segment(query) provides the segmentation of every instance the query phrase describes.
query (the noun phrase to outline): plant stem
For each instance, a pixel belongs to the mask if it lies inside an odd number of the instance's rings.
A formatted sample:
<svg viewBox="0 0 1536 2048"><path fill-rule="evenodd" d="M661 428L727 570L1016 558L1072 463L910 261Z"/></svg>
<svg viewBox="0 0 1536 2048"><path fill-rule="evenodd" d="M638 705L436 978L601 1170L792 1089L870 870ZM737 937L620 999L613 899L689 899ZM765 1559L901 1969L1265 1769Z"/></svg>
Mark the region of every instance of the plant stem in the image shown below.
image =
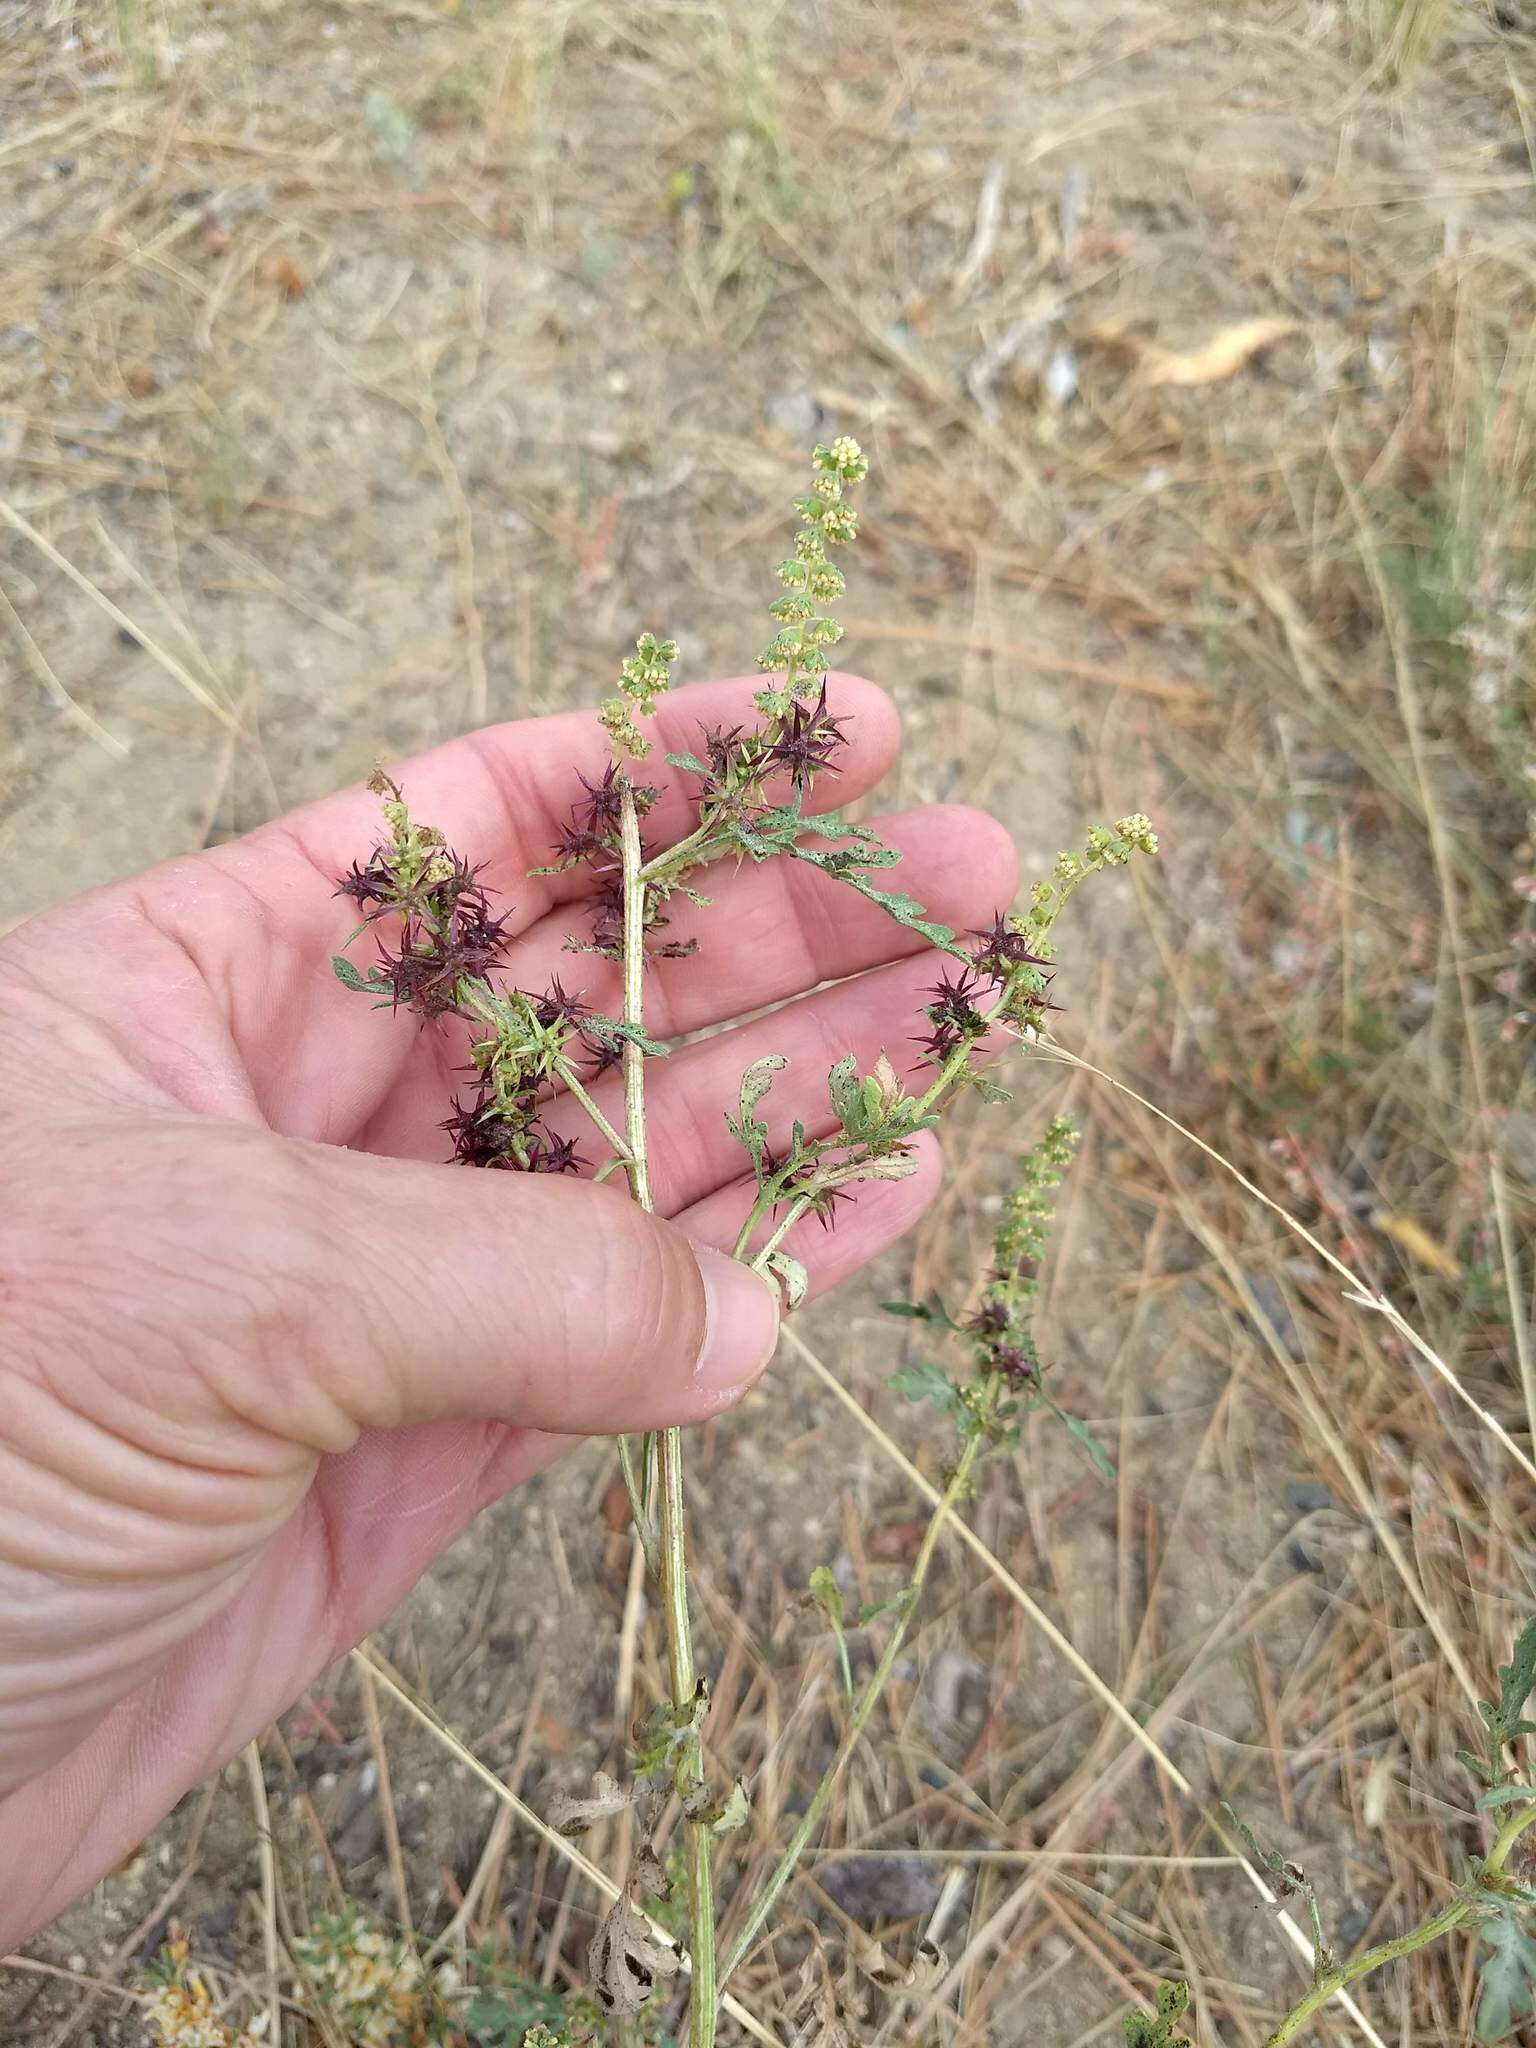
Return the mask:
<svg viewBox="0 0 1536 2048"><path fill-rule="evenodd" d="M642 1481L635 1468L628 1438L622 1436L617 1440L621 1473L637 1534L640 1541L648 1572L653 1579L660 1579L660 1561L653 1519L644 1499Z"/></svg>
<svg viewBox="0 0 1536 2048"><path fill-rule="evenodd" d="M634 1176L633 1161L630 1147L614 1128L587 1090L569 1061L561 1059L556 1068L558 1078L583 1110L600 1134L612 1148L617 1161L629 1171L633 1183Z"/></svg>
<svg viewBox="0 0 1536 2048"><path fill-rule="evenodd" d="M652 881L675 864L687 865L692 855L710 839L714 829L712 821L698 827L683 839L668 847L641 866L639 873L642 883Z"/></svg>
<svg viewBox="0 0 1536 2048"><path fill-rule="evenodd" d="M702 1743L696 1723L688 1722L675 1751L674 1786L685 1814L689 1866L692 1987L690 2002L690 2048L714 2048L717 1999L711 1832L703 1820L686 1817L704 1786ZM661 1434L659 1448L660 1577L673 1705L680 1716L695 1714L697 1689L687 1589L686 1522L681 1431L671 1428ZM621 845L623 872L623 1013L625 1024L642 1029L646 886L642 876L641 842L632 792L626 782L622 798ZM634 1198L646 1211L652 1210L644 1103L644 1051L632 1040L626 1040L623 1052L625 1139ZM648 1536L643 1504L637 1524L643 1544ZM631 1487L632 1505L639 1494Z"/></svg>
<svg viewBox="0 0 1536 2048"><path fill-rule="evenodd" d="M1519 1809L1504 1823L1478 1875L1458 1897L1410 1932L1382 1943L1323 1973L1315 1984L1266 2039L1265 2048L1283 2048L1342 1989L1382 1967L1435 1942L1475 1916L1484 1895L1495 1899L1500 1893L1499 1879L1514 1845L1524 1831L1536 1821L1536 1800L1531 1805Z"/></svg>
<svg viewBox="0 0 1536 2048"><path fill-rule="evenodd" d="M805 1200L798 1200L791 1203L788 1213L749 1262L754 1270L762 1271L766 1268L768 1260L811 1204Z"/></svg>
<svg viewBox="0 0 1536 2048"><path fill-rule="evenodd" d="M970 1475L984 1440L981 1431L965 1439L960 1458L925 1533L898 1616L878 1664L858 1699L840 1744L772 1873L755 1899L748 1920L727 1951L720 1968L720 1981L723 1986L754 1943L826 1812L835 1783L856 1748L900 1654L913 1615L917 1607L944 1522L968 1489Z"/></svg>

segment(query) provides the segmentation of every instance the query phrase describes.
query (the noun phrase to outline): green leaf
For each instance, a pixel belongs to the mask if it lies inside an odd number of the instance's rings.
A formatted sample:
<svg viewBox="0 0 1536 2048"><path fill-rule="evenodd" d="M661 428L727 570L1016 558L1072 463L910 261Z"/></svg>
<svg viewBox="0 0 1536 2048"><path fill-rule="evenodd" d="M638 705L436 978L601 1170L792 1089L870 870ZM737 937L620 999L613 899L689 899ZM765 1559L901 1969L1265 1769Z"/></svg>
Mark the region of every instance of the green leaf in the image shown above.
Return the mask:
<svg viewBox="0 0 1536 2048"><path fill-rule="evenodd" d="M591 1012L583 1021L583 1029L590 1035L612 1046L627 1042L634 1043L648 1057L669 1057L669 1047L651 1038L639 1027L597 1012Z"/></svg>
<svg viewBox="0 0 1536 2048"><path fill-rule="evenodd" d="M952 1331L961 1328L949 1314L937 1294L932 1292L925 1303L886 1301L879 1304L883 1311L894 1316L936 1324Z"/></svg>
<svg viewBox="0 0 1536 2048"><path fill-rule="evenodd" d="M841 1125L846 1122L859 1093L856 1056L850 1053L836 1062L828 1074L829 1098L833 1112Z"/></svg>
<svg viewBox="0 0 1536 2048"><path fill-rule="evenodd" d="M783 1071L789 1063L787 1056L775 1054L765 1056L754 1062L746 1069L741 1082L739 1098L740 1115L743 1123L750 1121L754 1110L770 1089L777 1074Z"/></svg>
<svg viewBox="0 0 1536 2048"><path fill-rule="evenodd" d="M1482 1925L1481 1936L1489 1948L1479 1967L1481 1987L1476 2018L1476 2038L1481 2042L1497 2042L1507 2037L1517 2022L1536 2010L1536 1944L1509 1906L1502 1906Z"/></svg>
<svg viewBox="0 0 1536 2048"><path fill-rule="evenodd" d="M756 1107L770 1089L774 1079L789 1063L785 1055L767 1055L751 1064L743 1074L739 1094L739 1121L726 1114L725 1119L730 1136L747 1151L760 1186L763 1180L763 1163L768 1137L767 1125L755 1116Z"/></svg>
<svg viewBox="0 0 1536 2048"><path fill-rule="evenodd" d="M1070 1435L1082 1445L1099 1476L1107 1482L1113 1482L1117 1475L1114 1463L1086 1423L1079 1418L1065 1411L1058 1411Z"/></svg>
<svg viewBox="0 0 1536 2048"><path fill-rule="evenodd" d="M1464 1749L1458 1749L1455 1753L1457 1760L1484 1784L1489 1783L1493 1774L1486 1762Z"/></svg>
<svg viewBox="0 0 1536 2048"><path fill-rule="evenodd" d="M1133 2011L1124 2016L1123 2027L1127 2048L1179 2048L1184 2038L1175 2034L1174 2029L1187 2012L1190 1998L1189 1986L1180 1980L1160 1984L1156 1997L1155 2016Z"/></svg>
<svg viewBox="0 0 1536 2048"><path fill-rule="evenodd" d="M843 1596L830 1567L821 1564L811 1572L807 1584L809 1593L826 1614L834 1627L841 1629L845 1616Z"/></svg>
<svg viewBox="0 0 1536 2048"><path fill-rule="evenodd" d="M990 1105L1006 1105L1014 1100L1012 1091L994 1082L984 1075L977 1074L972 1077L971 1084L982 1100Z"/></svg>
<svg viewBox="0 0 1536 2048"><path fill-rule="evenodd" d="M1489 1723L1490 1731L1500 1743L1510 1740L1518 1733L1530 1732L1532 1724L1521 1720L1522 1711L1536 1684L1536 1616L1524 1627L1516 1641L1509 1664L1499 1668L1500 1697Z"/></svg>
<svg viewBox="0 0 1536 2048"><path fill-rule="evenodd" d="M1478 1798L1476 1803L1479 1810L1488 1810L1507 1805L1536 1803L1536 1791L1524 1784L1508 1784L1491 1789Z"/></svg>
<svg viewBox="0 0 1536 2048"><path fill-rule="evenodd" d="M342 955L332 955L331 965L336 976L348 989L362 993L376 993L376 984L356 968L354 964Z"/></svg>
<svg viewBox="0 0 1536 2048"><path fill-rule="evenodd" d="M750 1815L750 1801L746 1786L740 1778L733 1783L731 1792L717 1814L710 1823L711 1832L718 1835L736 1831L746 1824Z"/></svg>
<svg viewBox="0 0 1536 2048"><path fill-rule="evenodd" d="M706 764L693 754L688 752L670 752L665 755L666 762L673 767L707 777L710 771Z"/></svg>
<svg viewBox="0 0 1536 2048"><path fill-rule="evenodd" d="M931 944L960 958L970 957L957 943L954 930L928 917L923 905L904 893L881 890L865 879L864 869L892 866L899 857L892 850L878 847L824 851L792 843L783 850L845 883L884 910L894 921L928 939Z"/></svg>
<svg viewBox="0 0 1536 2048"><path fill-rule="evenodd" d="M856 1614L859 1627L865 1627L889 1613L906 1608L911 1604L911 1588L906 1588L884 1601L861 1605Z"/></svg>
<svg viewBox="0 0 1536 2048"><path fill-rule="evenodd" d="M891 1389L913 1403L930 1402L942 1412L952 1411L960 1402L959 1392L950 1376L936 1363L925 1361L903 1368L891 1376L889 1383Z"/></svg>

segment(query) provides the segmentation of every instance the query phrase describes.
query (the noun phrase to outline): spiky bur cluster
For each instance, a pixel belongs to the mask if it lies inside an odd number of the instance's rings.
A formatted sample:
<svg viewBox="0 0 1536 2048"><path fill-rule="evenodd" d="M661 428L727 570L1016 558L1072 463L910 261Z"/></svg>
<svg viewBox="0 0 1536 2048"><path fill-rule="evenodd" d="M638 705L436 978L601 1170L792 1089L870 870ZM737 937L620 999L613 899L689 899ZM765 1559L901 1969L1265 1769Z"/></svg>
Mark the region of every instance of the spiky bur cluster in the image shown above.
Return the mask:
<svg viewBox="0 0 1536 2048"><path fill-rule="evenodd" d="M989 1448L1010 1448L1018 1442L1023 1416L1032 1408L1045 1408L1055 1415L1082 1446L1103 1478L1114 1477L1111 1462L1086 1425L1060 1408L1050 1392L1033 1333L1040 1267L1055 1209L1055 1195L1076 1151L1079 1131L1070 1116L1055 1117L1023 1162L1018 1182L1005 1200L1003 1219L993 1241L993 1261L973 1311L961 1321L954 1320L937 1297L920 1304L884 1303L887 1312L946 1330L970 1346L970 1371L957 1375L927 1360L907 1367L893 1377L892 1387L914 1402L927 1401L952 1418L963 1443L976 1438Z"/></svg>
<svg viewBox="0 0 1536 2048"><path fill-rule="evenodd" d="M444 1123L454 1158L463 1164L529 1172L576 1173L589 1163L572 1140L555 1135L541 1121L544 1106L560 1091L584 1092L584 1083L617 1064L628 1027L591 1008L555 978L540 993L492 983L488 975L503 964L510 942L507 914L494 918L478 871L446 849L441 832L413 821L398 787L380 772L369 785L382 796L388 835L341 879L338 891L364 908L364 918L346 943L370 932L377 939L378 955L365 973L340 954L333 958L334 971L349 988L378 997L380 1006L411 1011L427 1024L456 1016L471 1027L468 1099L455 1099ZM588 788L587 808L607 815L612 776Z"/></svg>

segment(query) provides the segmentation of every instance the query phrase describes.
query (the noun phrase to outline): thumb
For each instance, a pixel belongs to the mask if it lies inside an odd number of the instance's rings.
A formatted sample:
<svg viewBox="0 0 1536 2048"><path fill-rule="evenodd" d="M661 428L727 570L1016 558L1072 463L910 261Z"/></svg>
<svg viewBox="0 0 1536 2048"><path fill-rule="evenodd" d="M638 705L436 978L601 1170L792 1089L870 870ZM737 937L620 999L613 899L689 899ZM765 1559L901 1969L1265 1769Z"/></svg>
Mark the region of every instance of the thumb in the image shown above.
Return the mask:
<svg viewBox="0 0 1536 2048"><path fill-rule="evenodd" d="M327 1450L361 1426L390 1427L448 1417L475 1417L560 1433L606 1434L697 1422L731 1405L756 1381L774 1351L778 1321L777 1294L763 1279L717 1250L696 1246L675 1226L640 1209L620 1188L549 1175L503 1173L390 1159L261 1135L252 1164L263 1183L256 1216L268 1242L248 1248L281 1299L276 1313L297 1357L284 1375L283 1396L298 1412L260 1418L283 1435ZM258 1347L270 1368L273 1346Z"/></svg>

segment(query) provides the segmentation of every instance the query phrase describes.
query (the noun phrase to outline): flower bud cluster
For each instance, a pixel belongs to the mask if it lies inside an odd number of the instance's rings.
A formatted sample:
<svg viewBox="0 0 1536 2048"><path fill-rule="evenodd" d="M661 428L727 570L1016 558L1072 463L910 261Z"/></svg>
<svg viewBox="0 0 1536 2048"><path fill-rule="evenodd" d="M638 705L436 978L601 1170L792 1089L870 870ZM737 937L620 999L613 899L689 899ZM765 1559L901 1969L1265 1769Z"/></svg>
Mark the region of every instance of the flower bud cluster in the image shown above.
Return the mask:
<svg viewBox="0 0 1536 2048"><path fill-rule="evenodd" d="M648 631L638 637L634 654L626 658L621 666L617 693L601 702L598 717L617 749L638 760L651 752L651 742L645 739L634 722L637 716L649 716L654 712L656 698L670 686L670 668L679 658L679 647L674 640L659 641Z"/></svg>
<svg viewBox="0 0 1536 2048"><path fill-rule="evenodd" d="M1005 1200L1004 1219L994 1238L993 1267L977 1309L964 1326L973 1341L980 1372L999 1375L1011 1389L1038 1382L1039 1367L1030 1327L1037 1298L1039 1266L1055 1211L1053 1198L1073 1157L1078 1140L1077 1126L1069 1116L1057 1116L1025 1160L1020 1181Z"/></svg>
<svg viewBox="0 0 1536 2048"><path fill-rule="evenodd" d="M821 609L843 596L844 575L829 559L827 549L852 542L859 526L847 493L868 475L868 460L856 440L844 435L813 450L811 489L793 501L801 523L791 555L780 562L775 574L785 593L769 609L780 628L757 657L760 668L784 674L780 687L762 692L758 704L768 715L787 713L796 696L816 687L826 674L825 651L842 638L842 624Z"/></svg>

